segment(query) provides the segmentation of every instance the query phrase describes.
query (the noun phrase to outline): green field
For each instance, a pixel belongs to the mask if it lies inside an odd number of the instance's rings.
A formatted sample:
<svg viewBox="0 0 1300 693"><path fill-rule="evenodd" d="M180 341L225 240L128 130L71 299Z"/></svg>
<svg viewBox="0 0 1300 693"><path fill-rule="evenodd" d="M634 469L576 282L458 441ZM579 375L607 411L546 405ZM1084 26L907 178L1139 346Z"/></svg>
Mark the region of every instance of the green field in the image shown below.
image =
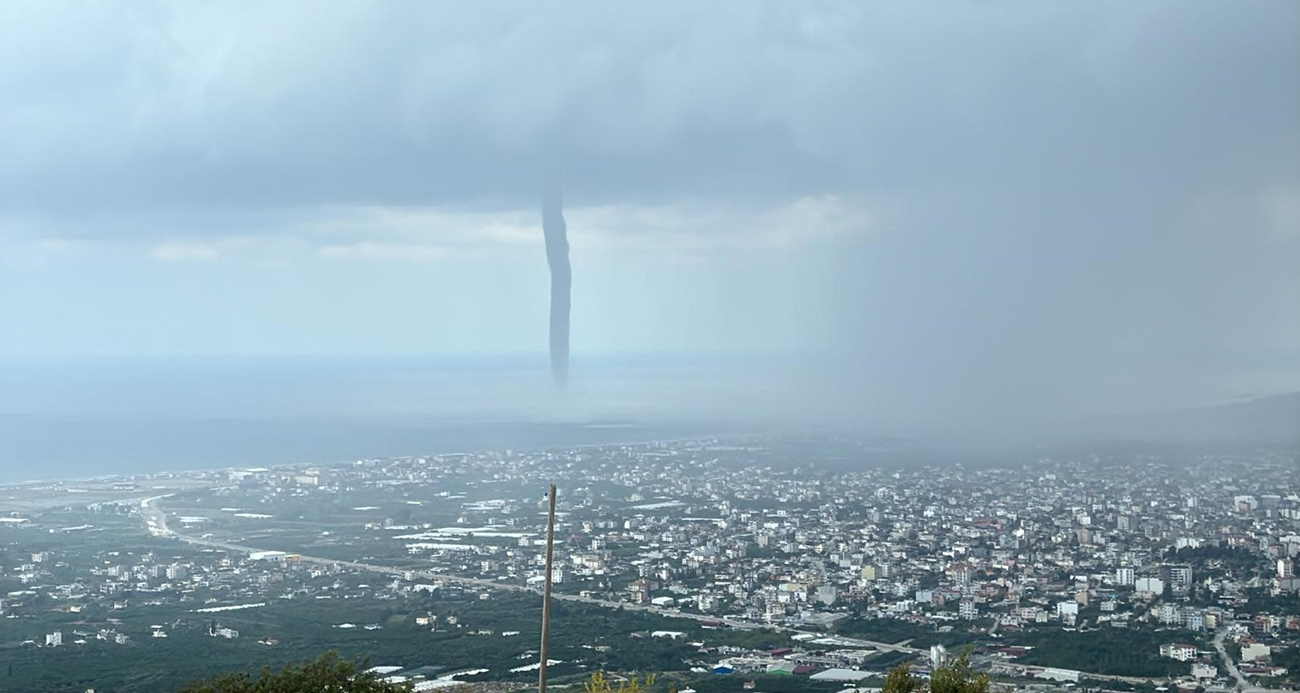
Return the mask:
<svg viewBox="0 0 1300 693"><path fill-rule="evenodd" d="M9 644L0 650L0 690L32 692L80 690L92 686L98 691L152 691L173 689L185 682L226 671L252 670L310 658L331 649L350 659L369 657L372 664L441 667L444 671L483 667L490 671L476 678L532 680L534 672L510 673L510 669L535 662L539 633L540 597L501 594L482 601L474 593L443 597L421 593L402 598L302 599L273 602L264 607L213 614L183 613L172 607L145 607L120 612L122 624L117 628L133 638L124 646L98 641L52 649ZM552 657L565 662L552 668L557 677L598 669L669 672L686 669L696 650L687 641L769 647L788 643L786 636L765 632L704 630L694 621L557 601L553 606ZM24 625L35 633L62 629L70 642L70 632L80 626L64 614L31 619ZM206 635L212 621L241 632L235 641ZM415 624L415 617L429 613L439 615L439 632ZM688 640L648 637L649 630L687 631ZM168 639L147 637L151 624L168 624ZM271 646L258 643L266 638L279 641ZM460 621L455 627L447 624L451 616ZM343 623L356 624L357 628L338 628ZM371 631L363 627L374 623L381 627Z"/></svg>
<svg viewBox="0 0 1300 693"><path fill-rule="evenodd" d="M1068 668L1099 674L1156 677L1185 675L1190 672L1190 664L1159 656L1159 645L1166 642L1200 643L1204 638L1187 631L1153 631L1105 628L1089 632L1053 631L1029 631L1006 637L1005 644L1031 646L1033 650L1019 659L1018 663Z"/></svg>

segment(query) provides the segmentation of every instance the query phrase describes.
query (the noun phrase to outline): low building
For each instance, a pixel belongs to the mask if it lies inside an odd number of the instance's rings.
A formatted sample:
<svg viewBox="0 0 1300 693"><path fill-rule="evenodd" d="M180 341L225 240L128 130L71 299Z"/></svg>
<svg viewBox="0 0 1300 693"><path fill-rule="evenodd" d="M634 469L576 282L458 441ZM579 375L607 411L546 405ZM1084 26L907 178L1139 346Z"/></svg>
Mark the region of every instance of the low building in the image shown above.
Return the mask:
<svg viewBox="0 0 1300 693"><path fill-rule="evenodd" d="M1196 659L1197 653L1196 647L1192 645L1177 643L1167 643L1160 646L1160 655L1180 661L1190 661Z"/></svg>

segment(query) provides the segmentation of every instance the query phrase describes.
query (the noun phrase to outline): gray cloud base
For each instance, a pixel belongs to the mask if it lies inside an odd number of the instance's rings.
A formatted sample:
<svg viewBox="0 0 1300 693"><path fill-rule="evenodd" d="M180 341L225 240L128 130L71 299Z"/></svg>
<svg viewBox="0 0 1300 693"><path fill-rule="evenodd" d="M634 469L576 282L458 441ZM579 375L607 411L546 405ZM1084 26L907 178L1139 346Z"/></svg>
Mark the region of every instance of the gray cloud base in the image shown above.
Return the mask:
<svg viewBox="0 0 1300 693"><path fill-rule="evenodd" d="M571 216L612 204L676 213L679 204L706 204L719 220L693 234L742 239L755 216L830 195L865 220L844 232L779 247L758 243L618 252L661 240L638 221L608 230L609 253L574 244L574 255L600 261L573 298L580 328L575 350L789 351L821 366L792 379L790 398L893 411L901 419L955 419L978 409L1006 421L1034 412L1076 412L1182 402L1297 386L1300 352L1300 7L1280 2L950 3L563 3L561 11L531 3L416 4L38 3L0 7L0 237L8 263L0 291L24 300L0 308L0 333L16 352L72 349L42 316L55 312L84 326L85 350L133 352L159 348L147 316L183 310L144 285L144 276L198 293L260 287L272 300L192 318L234 351L512 350L535 344L537 303L524 297L528 260L494 259L428 276L381 268L373 234L362 227L321 233L346 209L438 209L488 215L533 210L544 183L561 168ZM140 268L128 249L184 238L215 242L245 236L339 249L324 254L346 270L273 257L279 276L251 264L176 275ZM374 307L396 292L446 292L463 286L458 301L430 302L436 318L420 333L359 344L312 313L356 314L375 333L401 319L401 307ZM19 260L36 243L91 242L93 259L67 260L62 281ZM80 280L121 301L110 314L74 292ZM213 343L169 337L164 350L202 351ZM519 284L466 279L509 266ZM482 330L476 313L492 313L519 330ZM286 320L302 330L275 331Z"/></svg>

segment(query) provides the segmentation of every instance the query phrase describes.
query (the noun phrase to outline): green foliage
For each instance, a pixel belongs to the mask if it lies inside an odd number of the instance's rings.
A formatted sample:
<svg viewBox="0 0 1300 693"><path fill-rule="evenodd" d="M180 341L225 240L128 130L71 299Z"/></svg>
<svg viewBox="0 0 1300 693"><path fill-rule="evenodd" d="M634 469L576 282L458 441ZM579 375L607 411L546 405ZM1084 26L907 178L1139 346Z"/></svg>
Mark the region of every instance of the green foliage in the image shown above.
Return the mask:
<svg viewBox="0 0 1300 693"><path fill-rule="evenodd" d="M1242 647L1238 641L1228 641L1225 646L1225 652L1232 661L1237 662L1241 661Z"/></svg>
<svg viewBox="0 0 1300 693"><path fill-rule="evenodd" d="M709 674L698 676L680 676L675 678L691 688L703 693L749 693L754 690L766 693L837 693L845 688L841 682L819 681L807 676L773 675L759 673L752 676L721 676ZM879 686L883 678L859 680L859 686ZM756 685L752 690L745 689L744 684L751 681ZM658 684L652 693L667 693L658 689Z"/></svg>
<svg viewBox="0 0 1300 693"><path fill-rule="evenodd" d="M1287 680L1294 683L1300 683L1300 644L1286 649L1274 649L1272 656L1272 661L1274 665L1288 668Z"/></svg>
<svg viewBox="0 0 1300 693"><path fill-rule="evenodd" d="M593 673L583 685L585 693L645 693L652 688L655 678L653 674L649 675L643 680L635 676L619 680L616 686L601 670Z"/></svg>
<svg viewBox="0 0 1300 693"><path fill-rule="evenodd" d="M1154 637L1156 631L1133 629L1104 628L1093 631L1027 631L1017 634L1012 644L1031 646L1032 650L1017 661L1024 664L1070 668L1097 674L1158 677L1185 675L1191 670L1189 664L1159 656L1159 643L1173 639L1195 643L1203 640L1202 636L1189 631L1159 631L1161 637Z"/></svg>
<svg viewBox="0 0 1300 693"><path fill-rule="evenodd" d="M405 693L413 690L409 683L396 684L383 682L373 675L362 672L356 664L340 658L332 651L315 660L299 666L287 665L279 671L264 669L258 677L254 678L244 673L235 673L215 678L183 688L181 693Z"/></svg>
<svg viewBox="0 0 1300 693"><path fill-rule="evenodd" d="M377 663L413 668L438 667L448 671L461 667L489 669L487 673L462 677L469 681L495 680L536 681L536 671L510 672L539 641L540 596L503 592L481 601L477 591L448 588L436 594L408 593L390 600L369 595L346 599L273 599L261 608L202 615L188 611L198 604L138 606L106 613L120 622L83 621L86 615L44 610L28 618L6 620L0 627L0 690L28 693L52 693L89 688L117 693L177 690L189 682L233 671L257 672L263 667L280 668L284 663L309 661L330 648L351 661L368 655ZM704 629L697 621L558 600L552 606L551 656L564 662L550 668L554 679L579 673L584 679L591 670L681 672L698 656L692 641L764 649L791 644L789 634L755 629ZM132 638L126 646L91 638L87 644L59 648L19 647L18 643L58 629L64 632L110 626ZM206 630L213 619L241 633L236 640L209 637ZM372 576L342 574L324 579L343 581L352 592L356 583L370 581ZM685 639L653 638L647 634L657 630L684 631ZM415 622L424 613L439 616L437 631ZM168 624L168 638L150 638L152 624ZM383 625L378 629L337 627L343 623ZM452 615L460 619L457 626L447 622ZM260 643L268 638L277 641L273 646Z"/></svg>
<svg viewBox="0 0 1300 693"><path fill-rule="evenodd" d="M889 672L885 683L882 688L882 693L913 693L918 687L918 683L915 677L911 675L909 665L907 664L901 664Z"/></svg>
<svg viewBox="0 0 1300 693"><path fill-rule="evenodd" d="M1268 562L1264 556L1239 547L1219 546L1202 546L1198 547L1184 547L1180 549L1168 548L1165 553L1165 560L1182 562L1203 567L1212 562L1221 564L1225 569L1239 575L1244 575L1267 568ZM1213 574L1221 571L1211 570Z"/></svg>
<svg viewBox="0 0 1300 693"><path fill-rule="evenodd" d="M968 655L964 653L954 661L936 669L932 672L929 688L930 693L988 693L989 681L987 675L975 675L971 668Z"/></svg>
<svg viewBox="0 0 1300 693"><path fill-rule="evenodd" d="M675 693L680 689L691 689L703 693L751 693L755 690L770 693L836 693L845 689L842 682L817 680L807 676L776 675L757 672L740 675L721 676L713 674L703 674L680 672L639 679L640 693ZM589 682L587 674L579 678L562 678L554 680L560 685L568 685L569 690L576 690L576 684ZM858 686L878 688L884 681L883 674L858 681ZM609 693L619 693L617 687ZM513 693L526 693L520 689ZM618 676L611 676L616 682Z"/></svg>
<svg viewBox="0 0 1300 693"><path fill-rule="evenodd" d="M1300 613L1300 592L1287 592L1275 596L1270 594L1267 588L1251 588L1246 591L1248 597L1251 610L1257 613L1270 613L1280 615L1287 615Z"/></svg>
<svg viewBox="0 0 1300 693"><path fill-rule="evenodd" d="M975 675L971 668L967 653L963 654L951 663L938 667L932 672L928 685L924 685L913 676L908 665L903 664L891 670L882 689L882 693L913 693L919 691L927 693L988 693L990 679L985 675Z"/></svg>

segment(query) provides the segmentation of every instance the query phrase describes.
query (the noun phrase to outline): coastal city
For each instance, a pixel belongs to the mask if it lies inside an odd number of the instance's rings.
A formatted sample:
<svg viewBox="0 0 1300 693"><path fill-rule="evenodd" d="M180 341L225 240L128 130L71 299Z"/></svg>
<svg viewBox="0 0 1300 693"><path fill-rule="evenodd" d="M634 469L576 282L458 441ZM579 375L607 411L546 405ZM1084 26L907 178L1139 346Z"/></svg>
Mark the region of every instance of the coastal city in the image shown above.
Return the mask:
<svg viewBox="0 0 1300 693"><path fill-rule="evenodd" d="M303 659L332 648L347 656L368 655L375 672L422 690L454 686L522 688L536 672L548 483L557 485L551 672L561 680L598 670L655 672L679 680L679 690L837 691L878 687L886 670L905 661L920 675L964 652L999 686L1128 690L1233 691L1294 690L1300 682L1300 467L1294 451L1262 449L1231 453L1054 451L1031 458L936 461L895 444L779 438L682 440L577 448L365 459L334 465L233 469L0 486L0 678L0 685L27 690L73 690L80 670L102 690L142 690L208 675L203 667ZM198 653L190 671L172 671L157 662Z"/></svg>
<svg viewBox="0 0 1300 693"><path fill-rule="evenodd" d="M1300 693L1300 0L867 1L319 0L280 2L4 0L0 8L0 282L0 693Z"/></svg>

